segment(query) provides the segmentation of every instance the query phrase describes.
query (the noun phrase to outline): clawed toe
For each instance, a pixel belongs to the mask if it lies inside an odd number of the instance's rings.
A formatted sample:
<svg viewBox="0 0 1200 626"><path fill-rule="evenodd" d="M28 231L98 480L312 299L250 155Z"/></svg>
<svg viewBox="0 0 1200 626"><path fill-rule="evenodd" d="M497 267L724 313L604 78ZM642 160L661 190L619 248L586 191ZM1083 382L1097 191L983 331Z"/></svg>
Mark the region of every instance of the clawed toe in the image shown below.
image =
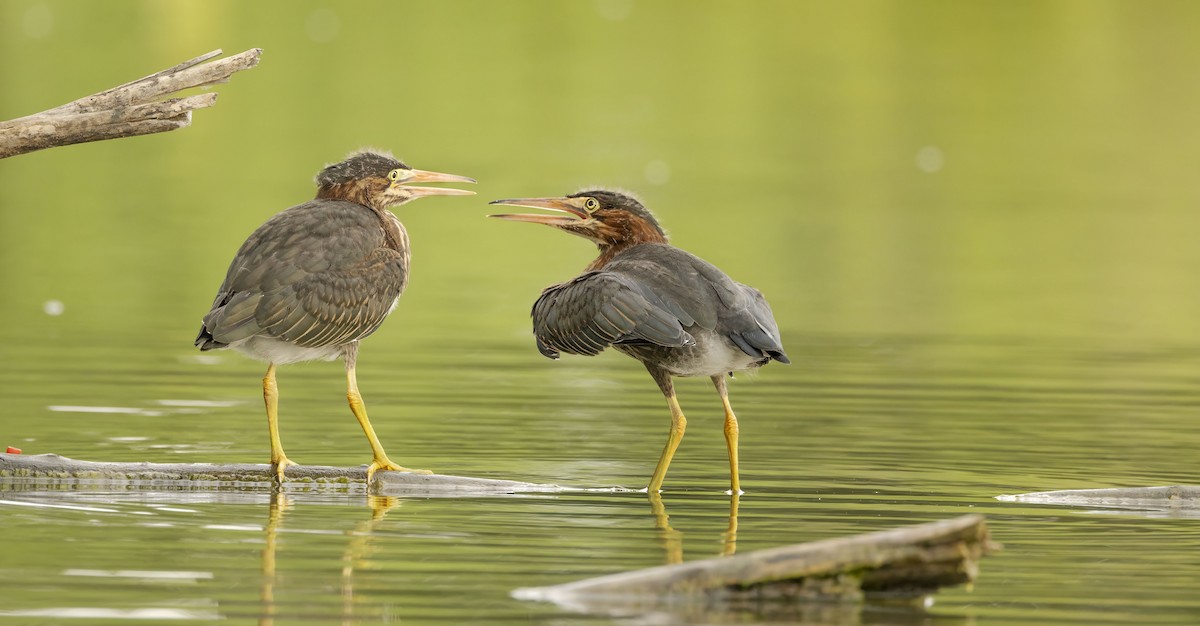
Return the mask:
<svg viewBox="0 0 1200 626"><path fill-rule="evenodd" d="M285 469L289 466L295 466L298 464L282 456L279 460L274 460L270 463L274 474L274 481L278 484L283 484L285 477Z"/></svg>
<svg viewBox="0 0 1200 626"><path fill-rule="evenodd" d="M432 470L406 468L386 459L382 460L376 459L367 467L367 483L371 482L376 472L380 470L401 472L419 474L433 474Z"/></svg>

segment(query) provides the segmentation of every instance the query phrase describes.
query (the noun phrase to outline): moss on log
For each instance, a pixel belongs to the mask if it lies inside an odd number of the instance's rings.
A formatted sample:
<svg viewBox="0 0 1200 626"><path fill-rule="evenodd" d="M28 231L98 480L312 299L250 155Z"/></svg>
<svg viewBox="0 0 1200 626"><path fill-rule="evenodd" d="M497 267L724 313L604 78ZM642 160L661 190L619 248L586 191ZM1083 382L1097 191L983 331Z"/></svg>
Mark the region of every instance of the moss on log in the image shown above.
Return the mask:
<svg viewBox="0 0 1200 626"><path fill-rule="evenodd" d="M548 601L576 610L607 613L668 609L675 613L696 606L726 610L761 610L764 604L793 603L810 600L861 600L867 597L916 598L930 594L942 587L972 582L977 577L980 558L1000 547L992 542L983 515L968 515L948 520L879 532L757 551L737 556L715 558L610 575L549 587L518 589L512 594L518 599Z"/></svg>
<svg viewBox="0 0 1200 626"><path fill-rule="evenodd" d="M23 455L0 453L0 479L31 479L58 484L97 482L169 486L173 487L270 484L274 473L268 464L149 463L143 462L132 463L81 461L53 454ZM415 493L505 493L563 491L564 487L515 481L432 474L378 471L370 488L381 495L399 495ZM366 466L345 467L297 465L288 467L285 486L324 485L366 485Z"/></svg>

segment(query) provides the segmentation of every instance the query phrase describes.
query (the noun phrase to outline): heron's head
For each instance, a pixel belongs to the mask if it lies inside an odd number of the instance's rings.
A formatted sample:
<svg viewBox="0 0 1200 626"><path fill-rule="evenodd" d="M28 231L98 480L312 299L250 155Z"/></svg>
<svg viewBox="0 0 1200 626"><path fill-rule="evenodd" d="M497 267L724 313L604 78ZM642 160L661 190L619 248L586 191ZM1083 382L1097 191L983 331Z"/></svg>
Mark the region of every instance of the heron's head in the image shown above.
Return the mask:
<svg viewBox="0 0 1200 626"><path fill-rule="evenodd" d="M386 153L365 150L353 153L343 161L325 167L316 177L318 188L317 198L353 201L380 210L426 196L439 195L473 195L475 192L451 188L410 186L421 183L440 183L449 182L476 183L474 179L463 176L414 169Z"/></svg>
<svg viewBox="0 0 1200 626"><path fill-rule="evenodd" d="M636 199L624 193L601 189L592 189L557 198L524 198L496 200L489 204L547 209L557 214L497 214L489 216L507 220L545 224L588 239L596 243L601 248L651 242L666 243L666 234L651 212Z"/></svg>

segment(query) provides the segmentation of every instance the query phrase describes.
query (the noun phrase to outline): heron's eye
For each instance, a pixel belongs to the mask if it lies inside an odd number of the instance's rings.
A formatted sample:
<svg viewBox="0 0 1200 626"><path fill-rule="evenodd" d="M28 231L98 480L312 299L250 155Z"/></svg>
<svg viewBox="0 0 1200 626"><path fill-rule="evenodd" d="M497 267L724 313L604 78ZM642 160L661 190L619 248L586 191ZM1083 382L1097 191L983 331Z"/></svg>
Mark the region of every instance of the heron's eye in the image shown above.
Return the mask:
<svg viewBox="0 0 1200 626"><path fill-rule="evenodd" d="M390 171L388 175L388 179L393 182L399 180L401 177L401 169L395 169Z"/></svg>
<svg viewBox="0 0 1200 626"><path fill-rule="evenodd" d="M598 201L593 198L587 198L584 203L584 207L587 212L591 213L598 209L599 205Z"/></svg>

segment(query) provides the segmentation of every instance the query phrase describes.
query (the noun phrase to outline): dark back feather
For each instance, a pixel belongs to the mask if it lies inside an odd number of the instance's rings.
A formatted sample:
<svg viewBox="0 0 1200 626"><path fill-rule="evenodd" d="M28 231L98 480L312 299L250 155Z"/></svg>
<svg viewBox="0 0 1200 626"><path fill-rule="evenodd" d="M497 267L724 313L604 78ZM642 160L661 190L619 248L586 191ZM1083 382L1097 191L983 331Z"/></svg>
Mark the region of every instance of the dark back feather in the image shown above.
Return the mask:
<svg viewBox="0 0 1200 626"><path fill-rule="evenodd" d="M368 208L348 201L314 200L279 213L259 227L237 251L195 343L203 349L219 347L255 336L268 336L307 347L339 345L367 337L380 326L407 283L408 250L406 238L401 230L402 246L390 246L380 215Z"/></svg>
<svg viewBox="0 0 1200 626"><path fill-rule="evenodd" d="M586 355L597 354L612 344L642 342L664 347L681 347L695 344L695 340L688 330L694 327L723 332L743 351L752 356L789 362L783 350L777 325L761 292L734 281L713 265L685 251L666 244L651 243L634 246L621 251L601 269L588 272L571 281L553 286L543 291L532 310L534 330L540 352L555 359L559 352Z"/></svg>

